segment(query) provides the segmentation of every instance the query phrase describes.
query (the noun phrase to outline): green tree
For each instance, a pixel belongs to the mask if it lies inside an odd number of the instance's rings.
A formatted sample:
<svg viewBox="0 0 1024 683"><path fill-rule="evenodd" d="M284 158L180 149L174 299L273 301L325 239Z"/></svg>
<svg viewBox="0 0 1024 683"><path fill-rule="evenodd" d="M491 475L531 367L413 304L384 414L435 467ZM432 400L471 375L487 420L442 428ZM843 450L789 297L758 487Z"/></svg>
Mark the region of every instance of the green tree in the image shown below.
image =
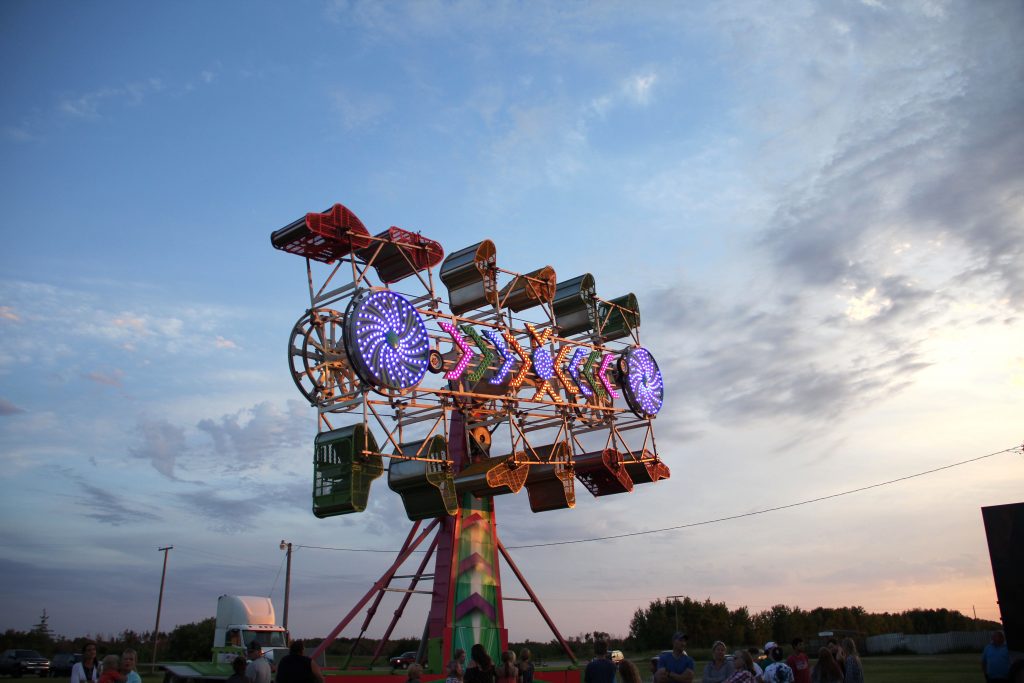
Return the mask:
<svg viewBox="0 0 1024 683"><path fill-rule="evenodd" d="M207 661L212 659L212 646L215 628L215 616L201 621L175 627L169 635L166 653L167 658L172 660L193 661Z"/></svg>

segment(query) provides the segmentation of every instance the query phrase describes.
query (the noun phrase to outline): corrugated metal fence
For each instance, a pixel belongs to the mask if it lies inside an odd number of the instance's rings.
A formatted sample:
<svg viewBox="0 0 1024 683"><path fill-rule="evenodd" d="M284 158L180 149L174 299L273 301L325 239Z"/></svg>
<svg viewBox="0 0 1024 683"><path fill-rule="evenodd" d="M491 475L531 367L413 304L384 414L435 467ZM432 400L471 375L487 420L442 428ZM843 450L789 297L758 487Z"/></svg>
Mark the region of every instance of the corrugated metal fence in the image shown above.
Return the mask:
<svg viewBox="0 0 1024 683"><path fill-rule="evenodd" d="M905 650L919 654L933 654L961 650L975 650L980 652L991 640L991 632L985 631L976 632L951 632L939 634L913 635L907 635L900 633L885 634L866 638L867 653L872 654L887 653L899 650Z"/></svg>

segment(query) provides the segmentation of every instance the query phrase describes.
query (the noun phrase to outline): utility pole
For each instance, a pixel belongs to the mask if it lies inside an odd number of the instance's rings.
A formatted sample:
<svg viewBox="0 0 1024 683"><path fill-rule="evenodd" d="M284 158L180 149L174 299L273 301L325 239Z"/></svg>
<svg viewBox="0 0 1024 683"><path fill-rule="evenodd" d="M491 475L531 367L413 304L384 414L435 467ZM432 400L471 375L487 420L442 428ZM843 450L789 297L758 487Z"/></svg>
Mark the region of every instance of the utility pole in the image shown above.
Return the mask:
<svg viewBox="0 0 1024 683"><path fill-rule="evenodd" d="M672 595L667 597L668 600L674 600L675 620L675 630L677 633L680 629L679 624L679 619L678 608L679 604L678 599L686 596L680 595Z"/></svg>
<svg viewBox="0 0 1024 683"><path fill-rule="evenodd" d="M153 649L151 671L155 673L156 669L158 639L160 619L162 604L168 558L168 551L174 548L172 545L166 547L158 548L158 552L164 552L163 568L160 587L156 617L156 622L153 637Z"/></svg>
<svg viewBox="0 0 1024 683"><path fill-rule="evenodd" d="M284 603L283 626L286 631L288 630L288 618L289 608L290 586L291 567L292 553L292 543L282 539L279 546L281 550L286 550L286 578L284 598Z"/></svg>

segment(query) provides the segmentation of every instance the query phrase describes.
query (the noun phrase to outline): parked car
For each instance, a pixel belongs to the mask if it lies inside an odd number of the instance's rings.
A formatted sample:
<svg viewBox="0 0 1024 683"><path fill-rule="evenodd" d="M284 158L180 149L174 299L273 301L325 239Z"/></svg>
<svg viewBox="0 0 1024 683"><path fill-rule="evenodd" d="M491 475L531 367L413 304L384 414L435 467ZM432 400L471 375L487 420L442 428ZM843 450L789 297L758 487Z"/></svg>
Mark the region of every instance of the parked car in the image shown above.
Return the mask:
<svg viewBox="0 0 1024 683"><path fill-rule="evenodd" d="M57 653L52 659L49 672L51 677L55 677L59 676L66 677L70 676L74 664L82 661L83 657L82 653Z"/></svg>
<svg viewBox="0 0 1024 683"><path fill-rule="evenodd" d="M50 661L34 650L20 649L11 649L5 651L0 657L0 673L16 677L21 677L27 674L35 674L39 676L45 676L49 673Z"/></svg>
<svg viewBox="0 0 1024 683"><path fill-rule="evenodd" d="M417 651L408 651L396 657L392 657L389 661L391 666L396 669L403 669L408 668L409 665L416 662L417 655Z"/></svg>

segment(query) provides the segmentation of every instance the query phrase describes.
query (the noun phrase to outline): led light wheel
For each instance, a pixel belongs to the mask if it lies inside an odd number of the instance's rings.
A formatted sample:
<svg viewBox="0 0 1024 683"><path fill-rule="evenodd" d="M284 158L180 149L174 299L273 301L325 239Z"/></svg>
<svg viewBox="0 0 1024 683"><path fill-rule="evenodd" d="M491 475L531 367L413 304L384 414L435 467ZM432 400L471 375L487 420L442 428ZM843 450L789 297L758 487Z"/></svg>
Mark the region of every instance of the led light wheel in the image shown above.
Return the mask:
<svg viewBox="0 0 1024 683"><path fill-rule="evenodd" d="M343 316L337 311L329 309L315 309L303 315L294 325L289 342L289 362L292 378L301 393L313 405L333 399L340 395L353 394L358 390L358 380L350 365L342 343Z"/></svg>
<svg viewBox="0 0 1024 683"><path fill-rule="evenodd" d="M621 359L621 386L629 408L637 416L643 418L652 418L661 410L664 399L664 387L662 374L652 355L644 347L632 347L623 352Z"/></svg>
<svg viewBox="0 0 1024 683"><path fill-rule="evenodd" d="M420 314L404 297L388 290L364 292L354 297L346 312L344 330L344 346L356 374L376 391L385 395L393 390L402 391L420 384L428 367L430 350L428 333Z"/></svg>

